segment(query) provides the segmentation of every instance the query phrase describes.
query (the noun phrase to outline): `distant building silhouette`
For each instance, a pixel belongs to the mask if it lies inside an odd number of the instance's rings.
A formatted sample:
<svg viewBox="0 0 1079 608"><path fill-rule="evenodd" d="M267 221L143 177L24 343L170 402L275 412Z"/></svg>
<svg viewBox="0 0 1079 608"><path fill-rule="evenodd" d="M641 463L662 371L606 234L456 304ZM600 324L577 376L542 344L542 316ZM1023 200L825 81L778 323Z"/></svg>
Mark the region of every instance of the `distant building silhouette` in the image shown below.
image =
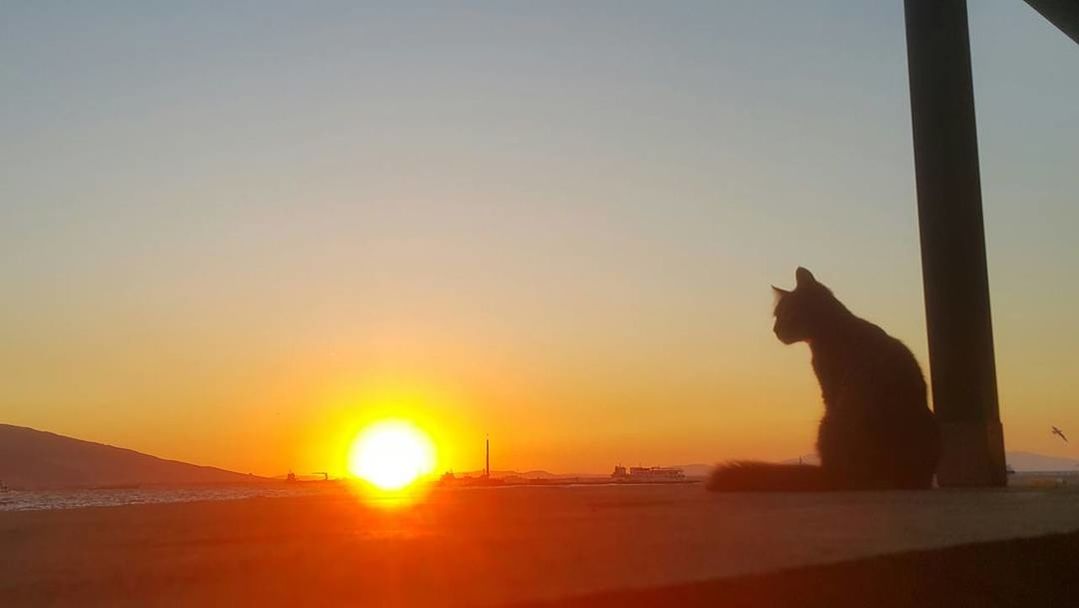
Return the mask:
<svg viewBox="0 0 1079 608"><path fill-rule="evenodd" d="M682 469L674 467L646 467L640 466L627 468L621 465L617 465L610 476L612 480L620 482L642 482L640 483L679 481L685 480L685 475Z"/></svg>

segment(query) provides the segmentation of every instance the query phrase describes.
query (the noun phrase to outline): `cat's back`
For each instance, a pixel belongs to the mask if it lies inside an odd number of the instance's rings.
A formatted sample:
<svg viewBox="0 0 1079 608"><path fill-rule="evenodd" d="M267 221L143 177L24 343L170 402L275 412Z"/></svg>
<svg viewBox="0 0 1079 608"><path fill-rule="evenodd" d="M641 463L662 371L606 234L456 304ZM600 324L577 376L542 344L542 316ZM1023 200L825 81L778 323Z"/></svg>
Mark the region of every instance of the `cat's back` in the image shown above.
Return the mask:
<svg viewBox="0 0 1079 608"><path fill-rule="evenodd" d="M849 360L852 368L847 380L860 383L859 392L872 394L877 397L891 397L887 401L898 400L926 408L927 398L927 388L922 371L913 353L903 342L887 333L880 327L863 319L856 319L857 324Z"/></svg>

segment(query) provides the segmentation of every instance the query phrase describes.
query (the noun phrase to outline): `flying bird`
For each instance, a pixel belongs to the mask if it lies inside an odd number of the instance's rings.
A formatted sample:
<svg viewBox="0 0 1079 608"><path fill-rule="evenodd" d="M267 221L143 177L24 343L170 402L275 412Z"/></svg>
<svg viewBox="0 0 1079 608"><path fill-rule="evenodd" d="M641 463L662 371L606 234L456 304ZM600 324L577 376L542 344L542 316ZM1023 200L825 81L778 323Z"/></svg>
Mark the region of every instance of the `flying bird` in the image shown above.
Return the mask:
<svg viewBox="0 0 1079 608"><path fill-rule="evenodd" d="M1055 426L1051 426L1051 434L1057 435L1067 443L1069 442L1062 430Z"/></svg>

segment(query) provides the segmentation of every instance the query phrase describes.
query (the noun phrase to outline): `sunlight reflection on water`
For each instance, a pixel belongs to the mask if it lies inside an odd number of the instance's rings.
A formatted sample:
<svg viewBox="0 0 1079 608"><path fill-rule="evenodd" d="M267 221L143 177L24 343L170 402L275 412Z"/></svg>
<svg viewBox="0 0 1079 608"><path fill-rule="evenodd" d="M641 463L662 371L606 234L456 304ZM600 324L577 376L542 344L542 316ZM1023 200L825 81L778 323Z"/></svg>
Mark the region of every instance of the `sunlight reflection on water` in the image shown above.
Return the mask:
<svg viewBox="0 0 1079 608"><path fill-rule="evenodd" d="M0 512L108 507L143 504L159 504L204 501L228 501L263 497L267 498L329 494L350 495L368 507L391 511L406 508L424 501L430 492L430 484L418 483L401 490L389 491L358 481L332 481L327 483L307 482L294 484L274 483L224 486L161 487L133 488L6 491L0 494Z"/></svg>
<svg viewBox="0 0 1079 608"><path fill-rule="evenodd" d="M370 507L387 510L396 510L412 506L425 501L431 490L431 485L423 482L412 484L404 488L396 490L386 490L360 480L355 480L344 483L348 490L364 504Z"/></svg>

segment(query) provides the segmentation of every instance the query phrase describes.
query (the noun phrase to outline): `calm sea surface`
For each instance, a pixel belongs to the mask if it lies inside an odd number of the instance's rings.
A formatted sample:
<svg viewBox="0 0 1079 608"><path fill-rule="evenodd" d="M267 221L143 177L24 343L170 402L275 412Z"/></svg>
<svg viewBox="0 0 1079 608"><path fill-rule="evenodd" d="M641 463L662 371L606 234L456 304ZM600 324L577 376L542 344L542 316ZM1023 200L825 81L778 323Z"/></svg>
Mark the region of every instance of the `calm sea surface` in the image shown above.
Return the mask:
<svg viewBox="0 0 1079 608"><path fill-rule="evenodd" d="M346 483L332 482L308 482L293 484L269 482L230 486L153 487L120 489L47 490L37 491L0 491L0 512L11 511L47 510L121 506L125 505L237 500L260 497L277 497L304 496L343 492L349 489ZM1025 472L1010 476L1009 486L1014 489L1079 488L1079 472L1066 471L1041 473ZM582 488L598 488L600 484L584 484ZM400 499L380 498L385 503ZM562 489L577 487L571 484ZM693 492L700 490L694 486Z"/></svg>
<svg viewBox="0 0 1079 608"><path fill-rule="evenodd" d="M154 488L104 489L33 491L12 491L0 492L0 511L44 510L120 506L124 505L208 501L234 500L258 497L278 497L320 494L331 490L316 483L286 484L267 483L232 486L209 486Z"/></svg>

